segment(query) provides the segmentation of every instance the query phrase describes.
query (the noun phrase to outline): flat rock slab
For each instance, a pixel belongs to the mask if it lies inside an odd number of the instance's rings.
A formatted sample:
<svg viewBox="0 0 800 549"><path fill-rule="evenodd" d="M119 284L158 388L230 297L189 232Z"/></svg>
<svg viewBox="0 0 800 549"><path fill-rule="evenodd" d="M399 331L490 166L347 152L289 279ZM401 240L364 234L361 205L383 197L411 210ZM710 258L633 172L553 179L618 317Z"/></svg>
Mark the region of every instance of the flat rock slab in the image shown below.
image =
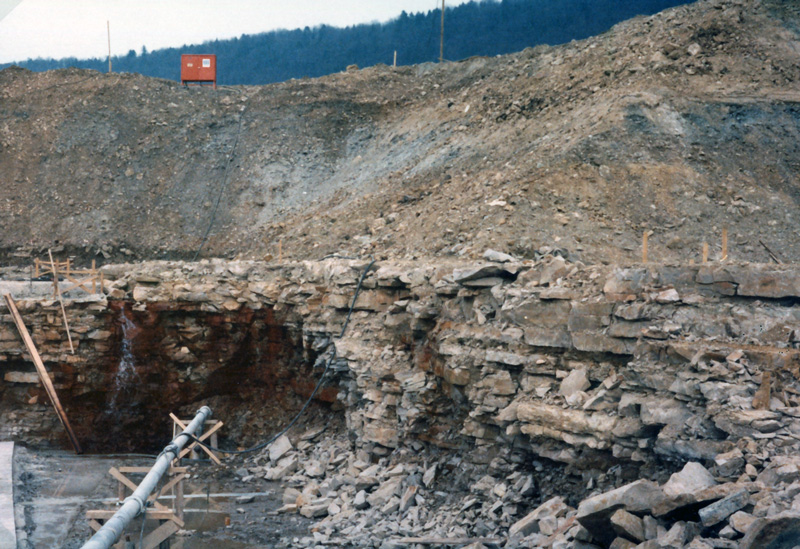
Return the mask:
<svg viewBox="0 0 800 549"><path fill-rule="evenodd" d="M13 484L12 467L14 446L14 442L0 442L0 549L15 549L17 546L15 523L14 516L15 518L13 499Z"/></svg>
<svg viewBox="0 0 800 549"><path fill-rule="evenodd" d="M619 509L624 509L629 512L639 512L644 511L649 512L654 507L664 503L665 497L660 487L654 482L642 479L611 491L588 498L579 504L577 516L577 521L592 534L595 539L609 545L617 537L611 526L610 517Z"/></svg>

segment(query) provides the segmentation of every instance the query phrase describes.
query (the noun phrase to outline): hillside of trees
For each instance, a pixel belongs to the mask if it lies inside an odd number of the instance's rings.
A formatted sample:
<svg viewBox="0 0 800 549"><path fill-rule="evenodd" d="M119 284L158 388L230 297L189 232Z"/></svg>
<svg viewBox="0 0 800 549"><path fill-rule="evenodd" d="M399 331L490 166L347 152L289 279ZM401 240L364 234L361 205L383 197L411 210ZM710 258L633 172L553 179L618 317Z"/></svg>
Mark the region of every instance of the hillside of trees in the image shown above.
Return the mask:
<svg viewBox="0 0 800 549"><path fill-rule="evenodd" d="M258 85L296 78L321 76L342 70L353 63L362 68L380 63L391 64L396 50L398 64L405 65L438 60L441 10L433 10L426 13L403 14L388 22L338 28L325 25L313 28L282 30L149 52L132 50L122 56L112 57L114 72L132 72L175 80L180 80L180 53L217 54L219 83L231 85ZM541 44L555 45L602 33L618 22L635 16L652 14L667 8L688 3L684 0L509 0L497 1L486 0L478 2L474 1L445 10L446 27L444 53L447 60L458 60L473 56L488 56L513 52ZM107 70L107 59L30 59L17 65L36 71L73 67Z"/></svg>

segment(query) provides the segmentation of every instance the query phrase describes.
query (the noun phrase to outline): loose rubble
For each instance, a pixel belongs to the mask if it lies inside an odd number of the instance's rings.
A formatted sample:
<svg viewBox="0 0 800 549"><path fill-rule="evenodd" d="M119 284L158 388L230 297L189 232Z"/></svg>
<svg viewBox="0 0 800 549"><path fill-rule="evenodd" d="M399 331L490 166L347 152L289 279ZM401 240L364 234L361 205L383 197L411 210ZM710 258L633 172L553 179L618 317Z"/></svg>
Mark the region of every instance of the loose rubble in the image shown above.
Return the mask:
<svg viewBox="0 0 800 549"><path fill-rule="evenodd" d="M412 444L376 461L364 451L356 449L346 437L327 435L312 437L298 436L298 446L289 450L286 458L298 465L290 474L266 450L243 461L249 479L280 479L284 504L276 514L296 513L315 520L305 538L280 540L288 547L362 547L367 548L418 547L426 540L437 540L440 546L559 548L726 548L767 548L782 533L800 532L800 472L781 482L769 472L775 469L768 466L755 480L748 477L732 481L727 477L714 475L699 462L689 462L663 485L642 479L605 492L586 492L586 497L573 507L558 495L541 502L545 488L536 481L541 477L524 464L476 467L457 455Z"/></svg>

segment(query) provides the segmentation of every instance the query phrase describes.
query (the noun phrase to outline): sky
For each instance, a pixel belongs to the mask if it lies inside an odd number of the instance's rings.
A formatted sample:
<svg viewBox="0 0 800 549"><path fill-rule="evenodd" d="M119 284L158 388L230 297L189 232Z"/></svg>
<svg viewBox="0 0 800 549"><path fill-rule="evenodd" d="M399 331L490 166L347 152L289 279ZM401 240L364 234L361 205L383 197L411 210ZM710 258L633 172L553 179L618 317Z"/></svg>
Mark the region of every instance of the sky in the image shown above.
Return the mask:
<svg viewBox="0 0 800 549"><path fill-rule="evenodd" d="M292 29L323 24L342 26L393 19L402 12L426 12L441 6L441 0L21 0L0 0L0 64L35 58L105 58L108 53L107 20L110 30L112 55L126 55L130 49L140 53L143 46L151 50L263 32L276 29ZM464 3L468 0L446 0L447 8Z"/></svg>

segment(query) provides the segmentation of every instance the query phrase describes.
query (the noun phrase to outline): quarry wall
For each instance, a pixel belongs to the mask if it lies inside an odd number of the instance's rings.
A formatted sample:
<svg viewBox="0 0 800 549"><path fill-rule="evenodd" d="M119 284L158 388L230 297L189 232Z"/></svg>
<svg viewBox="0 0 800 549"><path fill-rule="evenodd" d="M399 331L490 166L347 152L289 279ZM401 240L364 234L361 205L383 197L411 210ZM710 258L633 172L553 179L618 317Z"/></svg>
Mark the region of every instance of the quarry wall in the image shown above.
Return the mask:
<svg viewBox="0 0 800 549"><path fill-rule="evenodd" d="M155 415L164 430L166 412L210 403L235 439L252 441L275 429L277 420L296 411L313 389L333 343L337 352L318 404L342 414L357 445L380 457L410 438L449 449L465 450L475 463L487 463L498 457L518 462L535 455L582 469L621 467L636 475L663 464L673 468L691 459L725 467L759 464L794 444L800 434L797 333L800 272L796 266L743 264L587 266L551 256L537 262L377 262L365 278L346 334L338 338L357 283L369 260L332 259L282 265L214 260L197 263L159 262L104 267L108 296L68 300L66 308L77 353L70 354L57 301L42 296L27 298L20 284L14 290L21 311L62 398L77 434L92 449L127 449L108 443L109 433L127 432L138 445L162 442L167 434L155 428ZM4 414L0 435L38 442L63 443L61 431L27 359L8 312L0 307L0 408Z"/></svg>

